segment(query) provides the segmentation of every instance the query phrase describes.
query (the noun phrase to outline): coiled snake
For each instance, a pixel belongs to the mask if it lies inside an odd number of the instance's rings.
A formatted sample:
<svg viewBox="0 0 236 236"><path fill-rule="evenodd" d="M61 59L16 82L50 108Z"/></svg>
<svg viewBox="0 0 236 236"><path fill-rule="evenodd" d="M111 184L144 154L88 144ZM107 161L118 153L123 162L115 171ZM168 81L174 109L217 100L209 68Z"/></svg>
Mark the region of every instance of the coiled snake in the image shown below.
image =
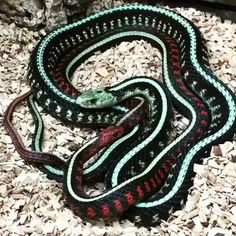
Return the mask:
<svg viewBox="0 0 236 236"><path fill-rule="evenodd" d="M83 189L83 168L84 162L105 146L99 145L99 137L92 139L73 155L64 171L63 175L65 199L69 207L78 215L86 218L109 217L122 214L138 222L148 224L159 222L160 218L165 219L175 210L182 206L187 196L187 191L192 184L193 170L193 164L200 161L209 154L211 146L232 138L236 127L236 107L235 96L226 86L213 75L207 61L207 51L199 31L191 22L179 14L163 8L143 5L127 5L103 11L72 24L61 27L53 31L40 41L33 53L29 67L29 79L32 91L38 103L54 116L64 121L82 125L99 126L115 125L121 120L124 113L124 108L116 105L133 97L141 97L147 106L148 115L142 138L136 138L130 148L119 145L124 143L117 140L115 145L107 148L105 157L103 156L100 164L96 163L92 168L101 167L115 147L117 159L109 168L106 179L107 188L101 195L93 197L86 195ZM154 79L142 75L132 78L112 87L84 92L82 96L71 84L70 79L77 66L98 50L102 51L125 40L130 41L142 38L161 50L163 58L163 67L164 87ZM166 129L169 125L171 114L171 104L190 121L188 126L181 135L171 142L167 143ZM136 174L126 175L134 169ZM137 132L131 131L134 138Z"/></svg>

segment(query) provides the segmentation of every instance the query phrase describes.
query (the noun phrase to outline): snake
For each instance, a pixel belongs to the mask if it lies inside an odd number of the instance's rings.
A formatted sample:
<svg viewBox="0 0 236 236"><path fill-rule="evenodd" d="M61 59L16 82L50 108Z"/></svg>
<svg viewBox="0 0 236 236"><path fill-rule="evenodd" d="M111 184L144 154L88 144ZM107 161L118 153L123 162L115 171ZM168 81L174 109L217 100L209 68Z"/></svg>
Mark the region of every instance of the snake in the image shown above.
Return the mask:
<svg viewBox="0 0 236 236"><path fill-rule="evenodd" d="M29 150L26 148L22 140L17 131L12 124L11 120L12 118L13 112L16 106L22 102L31 95L31 92L29 91L16 99L10 104L6 111L4 115L3 123L8 132L12 139L12 141L17 151L23 159L24 158L27 162L39 164L45 163L43 164L50 164L55 165L58 167L64 168L66 164L64 160L60 158L53 154L47 153L43 153L35 151Z"/></svg>
<svg viewBox="0 0 236 236"><path fill-rule="evenodd" d="M42 151L42 143L44 127L42 118L38 110L33 96L31 91L30 91L13 100L7 109L4 115L3 123L7 130L18 153L27 163L34 164L38 167L51 178L61 182L64 174L64 169L67 167L68 161L54 154L48 153ZM137 99L132 101L132 106L135 106L114 126L110 126L104 129L97 134L99 147L103 150L102 156L107 156L107 146L111 145L108 150L112 149L114 153L118 145L115 140L119 139L119 140L119 144L129 141L140 128L139 126L134 126L137 124L143 119L145 115L141 109L143 104L142 98L137 105ZM19 104L23 103L24 101L28 101L28 106L35 122L35 130L33 134L34 136L32 140L32 151L26 148L19 134L12 123L13 112ZM96 160L85 169L84 173L84 177L87 183L91 182L92 180L101 178L105 172L109 163L109 158L106 158L106 165L104 165L104 161L100 159ZM125 133L132 128L134 129L127 134ZM97 166L101 167L99 171L96 170ZM111 153L109 150L109 156ZM121 135L123 136L120 140Z"/></svg>
<svg viewBox="0 0 236 236"><path fill-rule="evenodd" d="M119 105L122 101L139 96L144 99L149 109L149 119L150 136L146 139L150 141L151 145L143 139L138 139L138 143L124 154L109 170L107 189L101 194L95 197L91 197L84 192L83 183L83 163L100 148L98 136L91 140L75 153L71 159L65 171L63 187L67 205L78 215L85 218L109 217L121 214L139 223L154 224L168 217L173 211L183 207L193 176L193 164L199 162L209 154L211 146L232 138L236 129L236 106L235 95L213 73L209 65L205 43L197 27L189 20L177 13L164 8L145 5L125 5L103 11L85 18L77 22L60 27L45 36L36 47L31 57L28 76L32 92L39 105L53 116L66 122L92 126L116 125L122 118L123 112ZM163 77L165 89L155 79L144 76L134 77L110 88L88 91L81 94L70 82L75 69L85 60L98 51L103 51L125 40L129 41L143 39L162 51L163 61ZM161 139L170 108L171 104L189 119L190 123L180 136L164 147L159 149ZM144 168L138 174L127 179L125 174L131 163L144 156L147 161ZM59 68L57 76L55 74L55 67Z"/></svg>

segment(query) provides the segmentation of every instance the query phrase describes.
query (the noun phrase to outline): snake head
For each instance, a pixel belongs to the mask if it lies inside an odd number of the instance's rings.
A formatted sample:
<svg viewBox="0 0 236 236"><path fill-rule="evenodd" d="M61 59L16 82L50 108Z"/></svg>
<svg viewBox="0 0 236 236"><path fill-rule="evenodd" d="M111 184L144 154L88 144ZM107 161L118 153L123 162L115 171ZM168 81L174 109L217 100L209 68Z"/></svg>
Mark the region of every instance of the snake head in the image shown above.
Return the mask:
<svg viewBox="0 0 236 236"><path fill-rule="evenodd" d="M104 146L104 147L115 141L120 138L120 137L124 135L125 131L125 129L121 126L110 126L100 132L99 137L100 135L100 145Z"/></svg>
<svg viewBox="0 0 236 236"><path fill-rule="evenodd" d="M83 92L77 99L77 103L82 107L87 108L102 108L114 106L117 101L116 97L111 94L110 92L105 89L101 89L103 88L99 89L94 89Z"/></svg>

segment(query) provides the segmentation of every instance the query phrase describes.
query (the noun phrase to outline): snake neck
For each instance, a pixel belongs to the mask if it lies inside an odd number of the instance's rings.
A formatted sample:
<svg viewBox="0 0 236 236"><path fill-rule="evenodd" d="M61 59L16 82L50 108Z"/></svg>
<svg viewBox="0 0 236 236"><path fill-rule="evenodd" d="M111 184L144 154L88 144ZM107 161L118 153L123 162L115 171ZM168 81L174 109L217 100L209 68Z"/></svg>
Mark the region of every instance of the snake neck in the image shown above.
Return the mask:
<svg viewBox="0 0 236 236"><path fill-rule="evenodd" d="M147 107L148 112L147 116L150 123L153 124L158 121L157 120L157 113L159 109L163 109L159 107L162 106L162 102L161 102L163 98L161 93L160 92L161 84L155 79L147 77L136 77L131 80L128 80L109 89L108 92L112 94L116 99L117 104L131 98L137 97L141 97L144 101Z"/></svg>

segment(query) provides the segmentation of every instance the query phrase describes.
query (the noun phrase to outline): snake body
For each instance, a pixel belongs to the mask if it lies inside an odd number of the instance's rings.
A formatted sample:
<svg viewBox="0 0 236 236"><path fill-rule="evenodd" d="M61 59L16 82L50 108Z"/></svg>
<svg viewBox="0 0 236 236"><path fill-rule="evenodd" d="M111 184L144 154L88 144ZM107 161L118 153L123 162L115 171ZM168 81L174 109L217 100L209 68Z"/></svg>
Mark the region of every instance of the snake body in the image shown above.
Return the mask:
<svg viewBox="0 0 236 236"><path fill-rule="evenodd" d="M53 31L40 41L33 53L29 67L29 79L32 91L38 103L46 109L49 113L63 121L92 126L104 126L117 124L122 118L124 111L122 107L117 106L120 102L138 96L143 97L148 107L149 129L147 140L139 139L135 146L129 151L125 149L123 158L119 157L115 164L108 171L107 190L99 196L91 197L85 194L83 188L83 168L84 162L103 147L99 141L99 137L94 138L77 151L71 159L68 167L65 171L64 189L67 205L77 214L86 218L108 217L124 213L128 217L136 221L151 224L167 218L169 214L183 205L193 176L193 165L209 154L211 146L229 139L234 135L236 128L236 106L235 95L220 81L212 73L207 60L207 51L200 33L196 27L188 20L179 14L163 8L143 5L128 5L110 9L88 17L78 22L63 26ZM78 65L98 50L102 51L125 40L130 41L136 39L144 39L161 50L163 58L163 73L165 89L155 80L146 76L136 77L109 88L86 92L81 95L70 83L72 75ZM180 136L163 148L158 148L169 113L169 99L177 110L189 119L190 123ZM147 162L144 168L135 175L127 179L126 172L130 165L143 157ZM108 147L105 160L113 149ZM158 110L163 110L159 115Z"/></svg>
<svg viewBox="0 0 236 236"><path fill-rule="evenodd" d="M31 92L27 92L18 98L13 101L7 109L5 113L3 122L8 132L12 139L12 141L15 146L17 151L20 155L23 158L27 161L33 163L40 164L44 163L45 164L49 164L56 165L56 167L59 167L63 169L65 168L66 164L64 160L52 154L48 153L44 153L36 151L28 150L23 143L18 133L14 127L11 122L13 112L16 106L27 98L31 95Z"/></svg>
<svg viewBox="0 0 236 236"><path fill-rule="evenodd" d="M44 127L42 118L36 106L32 93L29 91L16 99L10 104L5 113L3 122L19 155L26 161L31 164L35 164L51 178L61 182L63 178L65 168L67 168L68 163L65 159L53 154L44 152L42 150L42 143ZM145 114L141 109L143 104L142 99L139 103L135 102L136 106L132 109L114 126L110 126L98 133L97 137L99 140L99 150L104 149L102 153L103 157L115 153L118 146L119 145L125 142L131 142L135 133L136 135L140 128L138 124L144 118ZM27 101L35 122L35 129L34 136L32 140L32 151L26 148L20 136L14 126L12 122L13 113L16 107L25 101ZM83 174L83 178L86 179L86 182L90 182L93 180L97 180L103 177L112 159L108 157L104 160L98 159L96 160L86 168ZM132 128L134 128L127 134L125 133ZM105 147L109 145L111 146L109 148ZM104 165L104 161L106 161L106 165ZM99 172L96 168L99 167ZM118 144L116 143L118 138Z"/></svg>

